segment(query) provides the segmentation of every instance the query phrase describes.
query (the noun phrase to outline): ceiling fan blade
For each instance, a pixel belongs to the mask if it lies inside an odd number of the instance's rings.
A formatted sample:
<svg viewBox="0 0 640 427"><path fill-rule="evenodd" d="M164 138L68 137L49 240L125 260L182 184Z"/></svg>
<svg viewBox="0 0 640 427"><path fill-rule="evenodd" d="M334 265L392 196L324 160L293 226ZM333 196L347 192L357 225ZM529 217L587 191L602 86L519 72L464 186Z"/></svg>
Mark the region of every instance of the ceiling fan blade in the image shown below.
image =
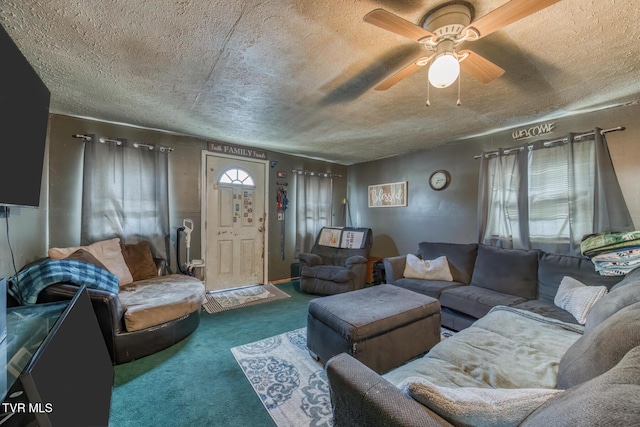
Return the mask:
<svg viewBox="0 0 640 427"><path fill-rule="evenodd" d="M376 9L367 14L363 19L366 22L386 30L408 38L417 41L426 37L436 37L434 34L392 13L382 9Z"/></svg>
<svg viewBox="0 0 640 427"><path fill-rule="evenodd" d="M463 71L472 76L482 83L486 84L494 80L504 74L505 70L481 56L469 50L461 50L458 55L468 55L460 62L460 66Z"/></svg>
<svg viewBox="0 0 640 427"><path fill-rule="evenodd" d="M375 90L384 90L388 89L403 79L409 76L428 63L431 57L423 57L415 61L374 87Z"/></svg>
<svg viewBox="0 0 640 427"><path fill-rule="evenodd" d="M478 39L486 36L514 22L524 18L560 1L561 0L512 0L492 11L468 25L462 32L463 35L467 29L475 29L479 34Z"/></svg>

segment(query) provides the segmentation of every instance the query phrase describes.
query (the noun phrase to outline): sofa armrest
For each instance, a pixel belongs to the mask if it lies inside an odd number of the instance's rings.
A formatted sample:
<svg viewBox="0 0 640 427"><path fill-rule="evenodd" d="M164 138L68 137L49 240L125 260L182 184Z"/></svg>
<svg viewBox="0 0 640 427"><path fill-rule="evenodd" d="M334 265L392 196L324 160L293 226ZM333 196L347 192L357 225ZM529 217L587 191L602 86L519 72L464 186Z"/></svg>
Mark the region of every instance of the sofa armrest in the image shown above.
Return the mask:
<svg viewBox="0 0 640 427"><path fill-rule="evenodd" d="M368 261L367 257L356 255L357 256L352 256L348 258L345 262L345 267L350 268L351 268L351 266L362 264L366 264Z"/></svg>
<svg viewBox="0 0 640 427"><path fill-rule="evenodd" d="M322 265L323 260L319 255L308 253L300 253L298 256L300 266L299 266L301 272L304 266L311 267L319 265Z"/></svg>
<svg viewBox="0 0 640 427"><path fill-rule="evenodd" d="M107 291L87 288L88 293L101 330L110 353L114 347L115 336L126 330L123 323L123 319L124 311L117 295ZM67 283L59 283L46 287L38 296L37 303L41 303L71 300L78 290L79 286ZM113 361L115 355L111 354Z"/></svg>
<svg viewBox="0 0 640 427"><path fill-rule="evenodd" d="M385 270L386 282L388 283L392 283L397 280L403 278L403 275L406 264L406 254L401 256L391 257L383 259L383 262Z"/></svg>
<svg viewBox="0 0 640 427"><path fill-rule="evenodd" d="M435 413L407 396L399 389L366 366L346 353L342 353L330 359L325 367L330 387L331 402L333 407L333 427L350 426L384 426L429 427L452 426Z"/></svg>
<svg viewBox="0 0 640 427"><path fill-rule="evenodd" d="M158 276L163 276L167 274L167 266L168 268L167 262L165 259L157 258L154 257L153 259L156 266Z"/></svg>

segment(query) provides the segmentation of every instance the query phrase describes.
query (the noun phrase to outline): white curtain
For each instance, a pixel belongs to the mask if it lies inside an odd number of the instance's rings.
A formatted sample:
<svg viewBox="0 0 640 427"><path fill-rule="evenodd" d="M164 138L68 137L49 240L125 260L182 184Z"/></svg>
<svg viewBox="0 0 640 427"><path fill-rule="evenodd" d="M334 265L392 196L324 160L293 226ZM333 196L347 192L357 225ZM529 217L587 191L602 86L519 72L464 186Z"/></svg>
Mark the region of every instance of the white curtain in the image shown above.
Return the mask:
<svg viewBox="0 0 640 427"><path fill-rule="evenodd" d="M325 226L331 225L332 201L332 179L328 177L322 177L301 172L296 175L296 197L295 201L296 215L296 246L295 253L297 258L299 253L306 253L310 252L316 237L321 228Z"/></svg>
<svg viewBox="0 0 640 427"><path fill-rule="evenodd" d="M483 155L481 161L481 171L484 171L482 188L486 194L479 196L479 202L485 205L478 211L484 213L482 232L479 241L502 247L521 247L526 246L526 232L521 232L520 228L525 222L521 220L523 205L525 201L522 197L522 186L526 184L526 176L521 175L521 164L524 156L522 150L512 150L506 153L502 150L494 155L488 156Z"/></svg>
<svg viewBox="0 0 640 427"><path fill-rule="evenodd" d="M168 152L155 145L153 150L142 146L135 148L129 141L121 140L121 145L111 142L102 143L95 140L85 144L81 236L82 244L89 244L97 241L115 237L120 237L122 243L136 243L142 240L149 241L156 257L170 260L169 251L168 161Z"/></svg>
<svg viewBox="0 0 640 427"><path fill-rule="evenodd" d="M496 153L483 153L481 162L479 192L479 242L504 247L529 249L536 248L551 252L579 255L579 245L584 235L592 233L633 230L633 224L619 186L604 137L599 129L595 129L593 135L577 138L575 134L570 134L559 141L537 141L517 149L500 150Z"/></svg>

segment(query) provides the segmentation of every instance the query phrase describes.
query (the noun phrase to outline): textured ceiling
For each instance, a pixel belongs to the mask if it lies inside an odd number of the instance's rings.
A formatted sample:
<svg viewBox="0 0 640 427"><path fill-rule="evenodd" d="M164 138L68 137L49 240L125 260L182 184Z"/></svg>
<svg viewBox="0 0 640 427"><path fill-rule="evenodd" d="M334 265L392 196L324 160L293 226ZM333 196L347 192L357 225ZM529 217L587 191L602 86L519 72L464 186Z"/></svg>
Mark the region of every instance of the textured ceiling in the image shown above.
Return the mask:
<svg viewBox="0 0 640 427"><path fill-rule="evenodd" d="M386 91L374 91L374 86L419 56L423 49L415 42L363 22L362 17L375 8L383 8L415 23L420 23L425 13L446 0L246 0L242 1L220 0L0 0L0 21L52 92L51 112L129 124L332 161L346 165L404 153L507 128L637 100L640 92L640 14L637 0L564 0L475 42L463 44L506 70L503 76L485 86L463 73L461 81L462 106L456 107L456 84L446 89L431 89L431 107L426 107L427 69L422 69ZM505 0L471 0L478 18L503 4Z"/></svg>

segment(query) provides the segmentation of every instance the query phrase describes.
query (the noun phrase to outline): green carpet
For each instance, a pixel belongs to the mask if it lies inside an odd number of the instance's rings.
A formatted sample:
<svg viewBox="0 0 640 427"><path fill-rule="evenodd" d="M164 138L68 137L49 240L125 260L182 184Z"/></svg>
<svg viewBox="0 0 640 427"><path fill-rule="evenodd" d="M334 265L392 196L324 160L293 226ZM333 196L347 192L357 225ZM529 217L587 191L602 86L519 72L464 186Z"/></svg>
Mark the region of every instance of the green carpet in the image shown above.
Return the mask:
<svg viewBox="0 0 640 427"><path fill-rule="evenodd" d="M284 283L277 287L289 294L290 298L214 314L202 313L200 326L191 336L166 350L138 360L115 367L115 381L112 396L110 423L112 427L147 426L270 426L275 425L230 352L230 348L252 342L306 326L307 304L314 296L301 293L294 288L294 283Z"/></svg>

